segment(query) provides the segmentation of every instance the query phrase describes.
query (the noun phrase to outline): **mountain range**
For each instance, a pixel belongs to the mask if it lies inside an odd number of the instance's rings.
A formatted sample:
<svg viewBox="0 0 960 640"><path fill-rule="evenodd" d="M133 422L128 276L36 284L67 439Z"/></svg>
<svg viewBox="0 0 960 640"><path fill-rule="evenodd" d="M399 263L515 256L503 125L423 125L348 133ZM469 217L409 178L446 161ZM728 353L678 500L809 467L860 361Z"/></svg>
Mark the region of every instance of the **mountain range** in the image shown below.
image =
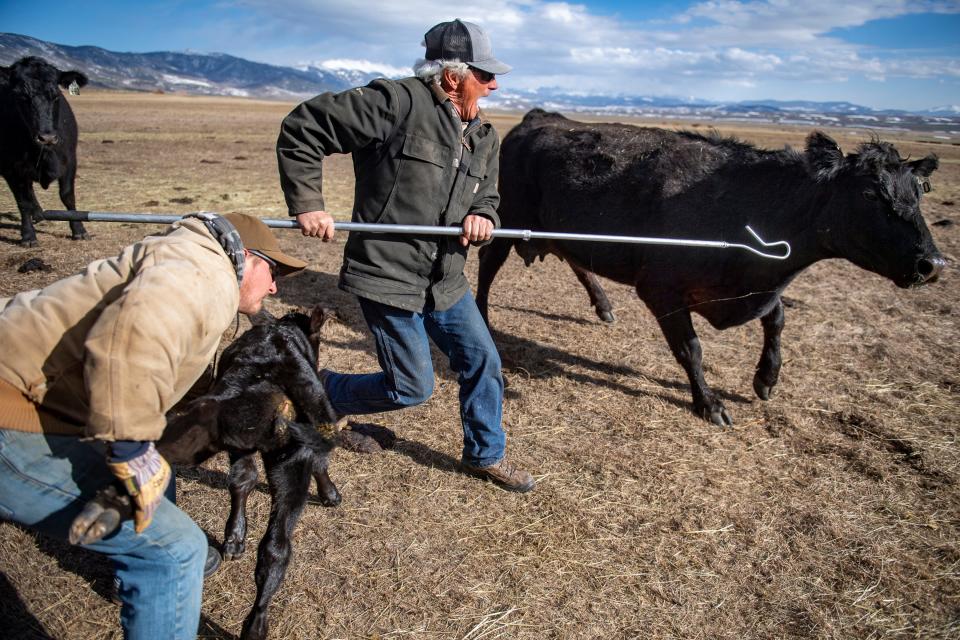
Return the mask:
<svg viewBox="0 0 960 640"><path fill-rule="evenodd" d="M110 51L94 46L69 46L52 43L22 35L0 32L0 64L7 65L24 56L40 56L61 69L76 69L86 73L92 86L108 89L233 96L295 101L327 91L338 91L365 84L386 74L369 68L351 68L342 61L335 65L321 62L308 64L296 68L259 63L221 53L169 52L132 53ZM554 89L533 91L501 89L485 100L485 108L525 111L536 106L550 110L590 114L715 121L747 121L816 126L855 126L873 129L908 129L925 131L937 138L960 140L960 106L946 106L919 112L874 109L847 102L783 101L772 100L723 102L655 96L575 94Z"/></svg>

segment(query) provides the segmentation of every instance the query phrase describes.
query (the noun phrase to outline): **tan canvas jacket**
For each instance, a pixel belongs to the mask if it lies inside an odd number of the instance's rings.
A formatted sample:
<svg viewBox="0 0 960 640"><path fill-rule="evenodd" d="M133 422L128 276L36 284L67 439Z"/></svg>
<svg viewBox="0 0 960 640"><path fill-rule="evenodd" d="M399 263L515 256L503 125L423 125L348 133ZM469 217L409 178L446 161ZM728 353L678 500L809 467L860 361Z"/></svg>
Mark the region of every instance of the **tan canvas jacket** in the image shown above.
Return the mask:
<svg viewBox="0 0 960 640"><path fill-rule="evenodd" d="M165 429L165 413L183 397L213 359L223 332L229 327L238 310L239 289L234 268L223 250L199 220L184 220L164 231L127 247L117 257L95 261L78 274L0 302L0 383L0 427L64 433L64 425L75 425L75 433L103 440L157 440ZM11 386L39 408L40 427L23 422L23 405L10 396Z"/></svg>

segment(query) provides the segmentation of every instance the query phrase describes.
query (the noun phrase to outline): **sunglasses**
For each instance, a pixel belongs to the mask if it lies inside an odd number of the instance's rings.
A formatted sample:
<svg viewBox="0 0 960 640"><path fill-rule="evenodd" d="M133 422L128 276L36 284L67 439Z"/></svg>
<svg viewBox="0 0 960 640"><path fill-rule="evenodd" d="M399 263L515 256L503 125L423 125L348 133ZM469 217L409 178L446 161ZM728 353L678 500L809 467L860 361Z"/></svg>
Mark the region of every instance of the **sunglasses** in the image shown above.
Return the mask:
<svg viewBox="0 0 960 640"><path fill-rule="evenodd" d="M495 74L475 68L471 67L472 72L474 73L479 82L484 83L488 83L495 79Z"/></svg>
<svg viewBox="0 0 960 640"><path fill-rule="evenodd" d="M262 253L256 250L248 249L247 251L251 254L261 259L267 263L269 267L271 276L275 281L277 277L277 268L278 266L276 262Z"/></svg>

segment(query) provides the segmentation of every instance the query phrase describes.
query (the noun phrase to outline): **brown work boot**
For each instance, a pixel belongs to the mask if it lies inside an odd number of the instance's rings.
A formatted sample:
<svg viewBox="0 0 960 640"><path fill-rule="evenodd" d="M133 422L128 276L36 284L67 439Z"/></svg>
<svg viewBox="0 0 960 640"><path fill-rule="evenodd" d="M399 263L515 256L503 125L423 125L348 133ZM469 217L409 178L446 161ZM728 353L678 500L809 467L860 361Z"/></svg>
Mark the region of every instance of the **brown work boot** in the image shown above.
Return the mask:
<svg viewBox="0 0 960 640"><path fill-rule="evenodd" d="M535 486L536 482L530 474L517 467L504 458L495 464L485 467L477 467L461 461L460 465L463 472L470 475L493 482L506 490L523 493L531 491Z"/></svg>

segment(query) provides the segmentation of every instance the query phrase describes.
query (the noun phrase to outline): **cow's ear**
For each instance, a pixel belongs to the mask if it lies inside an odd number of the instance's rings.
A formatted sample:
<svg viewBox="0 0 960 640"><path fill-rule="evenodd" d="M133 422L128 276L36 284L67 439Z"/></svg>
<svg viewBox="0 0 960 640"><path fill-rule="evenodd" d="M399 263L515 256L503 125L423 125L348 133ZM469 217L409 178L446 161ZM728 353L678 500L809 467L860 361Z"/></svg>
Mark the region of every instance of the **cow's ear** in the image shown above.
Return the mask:
<svg viewBox="0 0 960 640"><path fill-rule="evenodd" d="M809 166L817 179L831 179L843 165L843 154L838 144L829 136L819 131L814 131L806 138L806 153Z"/></svg>
<svg viewBox="0 0 960 640"><path fill-rule="evenodd" d="M938 158L935 154L931 154L923 158L908 163L913 173L918 176L928 177L938 168L939 164Z"/></svg>
<svg viewBox="0 0 960 640"><path fill-rule="evenodd" d="M80 87L86 86L88 82L88 78L82 72L72 71L66 71L60 72L58 83L62 88L68 88L74 81Z"/></svg>

